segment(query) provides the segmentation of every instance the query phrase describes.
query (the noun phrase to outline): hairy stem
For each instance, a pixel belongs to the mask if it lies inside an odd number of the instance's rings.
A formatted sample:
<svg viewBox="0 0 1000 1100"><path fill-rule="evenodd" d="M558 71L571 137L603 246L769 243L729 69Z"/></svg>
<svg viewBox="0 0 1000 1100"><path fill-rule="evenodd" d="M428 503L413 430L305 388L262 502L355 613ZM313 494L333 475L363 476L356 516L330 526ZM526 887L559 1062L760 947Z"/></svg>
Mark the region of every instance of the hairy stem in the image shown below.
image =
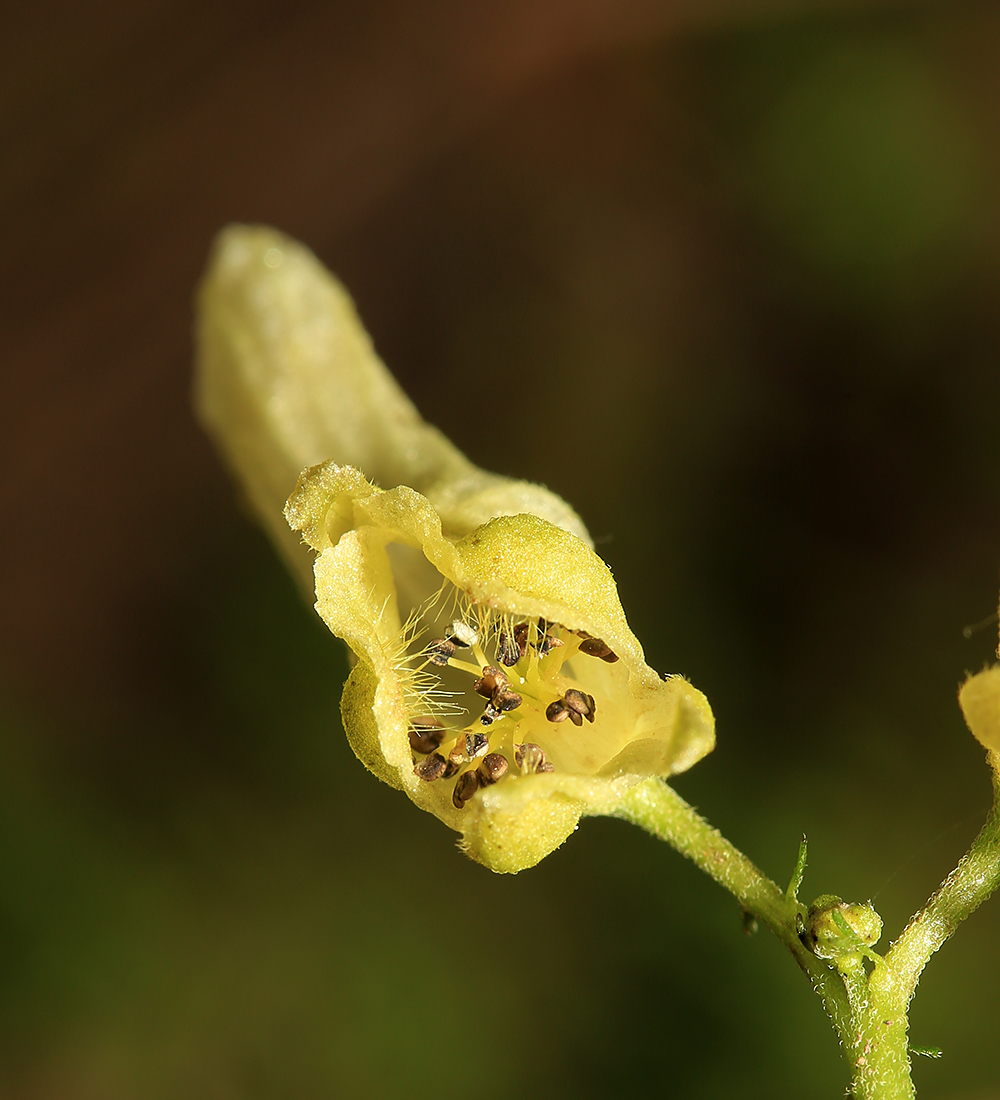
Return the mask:
<svg viewBox="0 0 1000 1100"><path fill-rule="evenodd" d="M956 929L1000 884L1000 754L988 749L994 782L994 803L989 818L963 858L921 910L914 917L883 959L874 957L874 968L869 975L858 959L851 968L831 966L814 956L799 940L795 919L805 911L795 896L795 884L800 880L804 849L788 892L779 888L662 780L650 780L634 788L618 807L617 816L638 825L678 850L733 895L747 913L766 924L790 951L819 994L837 1032L852 1074L851 1095L859 1100L908 1100L914 1096L907 1043L907 1011L920 974L930 957Z"/></svg>
<svg viewBox="0 0 1000 1100"><path fill-rule="evenodd" d="M820 996L846 1052L854 1046L856 1033L847 992L840 975L805 948L798 938L795 918L805 910L795 898L789 896L703 818L663 780L653 779L640 784L627 795L615 815L638 825L656 837L665 841L694 863L734 896L745 911L766 924L790 951Z"/></svg>
<svg viewBox="0 0 1000 1100"><path fill-rule="evenodd" d="M899 982L898 996L909 1002L921 973L928 960L954 932L958 925L992 894L1000 883L1000 754L988 749L989 761L993 770L994 802L988 819L966 854L924 906L911 920L886 956Z"/></svg>

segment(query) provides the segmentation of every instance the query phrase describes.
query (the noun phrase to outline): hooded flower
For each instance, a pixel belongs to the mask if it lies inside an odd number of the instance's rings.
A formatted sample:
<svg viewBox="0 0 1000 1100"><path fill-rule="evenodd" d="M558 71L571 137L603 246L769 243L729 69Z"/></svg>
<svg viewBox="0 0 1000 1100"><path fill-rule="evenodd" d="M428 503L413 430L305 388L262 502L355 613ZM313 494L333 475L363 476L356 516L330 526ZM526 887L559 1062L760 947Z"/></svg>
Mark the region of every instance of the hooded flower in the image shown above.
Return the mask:
<svg viewBox="0 0 1000 1100"><path fill-rule="evenodd" d="M344 291L307 250L269 229L230 228L221 237L203 288L199 324L199 408L269 532L300 574L304 561L300 538L312 555L317 612L357 658L341 698L344 726L354 751L368 768L457 831L467 854L500 872L530 867L563 842L583 815L610 812L632 786L653 776L668 776L689 767L714 747L713 717L704 696L679 676L661 677L645 664L641 647L626 622L610 570L594 551L577 513L543 487L492 475L473 466L437 430L426 424L378 360Z"/></svg>

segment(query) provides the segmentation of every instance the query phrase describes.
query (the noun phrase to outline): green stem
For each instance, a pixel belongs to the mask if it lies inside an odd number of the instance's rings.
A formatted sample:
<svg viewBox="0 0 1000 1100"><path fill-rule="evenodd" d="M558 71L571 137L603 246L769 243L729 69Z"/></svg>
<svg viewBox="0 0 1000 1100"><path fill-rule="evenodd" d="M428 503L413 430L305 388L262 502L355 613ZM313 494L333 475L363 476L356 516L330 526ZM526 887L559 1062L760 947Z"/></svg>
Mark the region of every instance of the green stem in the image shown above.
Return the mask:
<svg viewBox="0 0 1000 1100"><path fill-rule="evenodd" d="M855 1034L849 1058L852 1076L850 1095L861 1100L909 1100L915 1095L911 1077L908 1049L908 1034L907 1003L900 1000L898 978L890 964L881 959L866 981L861 973L856 976L857 988L852 991L852 1006L854 1010Z"/></svg>
<svg viewBox="0 0 1000 1100"><path fill-rule="evenodd" d="M899 982L898 997L905 997L905 1004L911 998L922 970L933 953L937 951L956 929L960 923L991 895L1000 883L1000 755L988 749L989 761L993 770L994 802L989 817L968 851L923 908L912 919L886 955L886 961L891 964Z"/></svg>
<svg viewBox="0 0 1000 1100"><path fill-rule="evenodd" d="M922 909L913 918L868 979L865 1011L859 1015L856 1049L852 1065L854 1095L870 1100L894 1100L913 1096L906 1040L908 1007L925 964L964 920L1000 886L1000 755L988 749L994 784L994 803L988 819L967 852Z"/></svg>
<svg viewBox="0 0 1000 1100"><path fill-rule="evenodd" d="M635 787L621 803L615 815L638 825L671 845L736 897L743 909L767 925L789 950L818 993L837 1033L852 1075L851 1095L859 1100L909 1100L914 1094L908 1070L906 1003L896 1012L899 984L893 969L880 960L869 980L862 965L843 973L812 954L800 941L795 918L806 911L790 891L785 893L663 781L654 779Z"/></svg>
<svg viewBox="0 0 1000 1100"><path fill-rule="evenodd" d="M796 917L806 911L794 897L788 896L661 779L651 779L632 789L617 809L616 816L640 826L691 860L737 899L744 910L767 925L792 954L821 998L846 1052L853 1048L856 1036L848 995L840 975L805 948L797 936Z"/></svg>

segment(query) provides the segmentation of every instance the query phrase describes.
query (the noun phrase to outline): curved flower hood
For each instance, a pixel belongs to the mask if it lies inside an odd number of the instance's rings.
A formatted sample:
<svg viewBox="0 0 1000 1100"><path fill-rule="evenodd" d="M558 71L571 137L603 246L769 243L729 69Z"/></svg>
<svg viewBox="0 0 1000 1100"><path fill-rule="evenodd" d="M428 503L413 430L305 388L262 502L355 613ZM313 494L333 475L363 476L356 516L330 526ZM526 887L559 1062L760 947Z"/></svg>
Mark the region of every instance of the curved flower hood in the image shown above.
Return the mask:
<svg viewBox="0 0 1000 1100"><path fill-rule="evenodd" d="M679 676L662 678L645 663L641 647L627 625L611 572L593 550L577 514L547 489L480 471L419 417L372 350L343 290L305 249L270 230L236 228L222 237L203 290L200 357L201 410L269 529L276 532L275 497L292 464L307 465L287 503L284 517L314 555L316 610L357 658L343 693L342 714L350 745L368 768L461 834L465 852L495 870L512 872L531 866L567 839L582 815L611 812L630 787L652 776L668 776L689 767L714 747L714 721L705 697ZM295 562L299 547L278 535L287 556Z"/></svg>
<svg viewBox="0 0 1000 1100"><path fill-rule="evenodd" d="M440 431L425 421L378 357L345 289L303 245L267 227L230 226L218 236L200 292L197 310L195 400L200 417L244 491L252 509L294 573L311 589L311 559L284 520L282 510L303 468L328 460L355 466L384 488L406 484L425 495L440 512L446 532L462 534L504 511L537 514L589 541L583 521L568 504L542 486L493 474L473 465Z"/></svg>

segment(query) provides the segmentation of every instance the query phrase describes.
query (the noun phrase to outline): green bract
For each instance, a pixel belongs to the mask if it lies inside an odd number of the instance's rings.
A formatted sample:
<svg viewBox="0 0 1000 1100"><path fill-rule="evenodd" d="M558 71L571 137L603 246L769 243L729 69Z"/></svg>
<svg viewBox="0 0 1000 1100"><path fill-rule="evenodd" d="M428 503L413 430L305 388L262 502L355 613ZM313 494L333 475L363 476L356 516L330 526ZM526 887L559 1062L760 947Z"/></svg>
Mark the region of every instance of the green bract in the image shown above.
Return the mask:
<svg viewBox="0 0 1000 1100"><path fill-rule="evenodd" d="M479 471L419 415L377 358L344 291L305 249L270 230L231 228L222 235L203 289L199 335L199 401L202 412L263 521L296 568L301 568L299 536L313 552L317 612L357 657L342 698L343 722L354 751L367 767L462 834L462 848L498 872L528 868L563 842L583 815L610 812L635 783L685 770L709 751L715 742L712 713L704 696L680 677L662 678L645 664L641 647L626 623L611 573L594 551L577 513L545 488ZM288 494L285 531L278 526L282 503Z"/></svg>

